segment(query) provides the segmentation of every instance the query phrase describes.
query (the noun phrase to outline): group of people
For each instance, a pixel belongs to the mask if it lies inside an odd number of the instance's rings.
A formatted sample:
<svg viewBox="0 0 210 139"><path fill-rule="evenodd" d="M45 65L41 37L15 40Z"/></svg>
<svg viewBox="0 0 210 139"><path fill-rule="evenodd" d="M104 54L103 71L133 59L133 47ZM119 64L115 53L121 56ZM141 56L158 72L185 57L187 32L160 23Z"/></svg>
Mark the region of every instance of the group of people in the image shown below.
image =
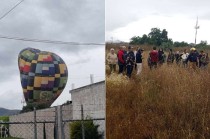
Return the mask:
<svg viewBox="0 0 210 139"><path fill-rule="evenodd" d="M116 71L116 66L118 62L119 70L119 72L117 73L121 74L125 71L126 71L126 75L130 78L134 68L137 70L137 75L139 75L141 73L142 69L142 54L144 50L139 48L140 49L134 50L134 48L130 46L129 45L127 50L126 51L126 46L121 46L120 49L116 55L114 48L112 48L110 49L110 53L107 54L107 58L106 58L108 62L110 69L110 71L111 73Z"/></svg>
<svg viewBox="0 0 210 139"><path fill-rule="evenodd" d="M156 47L153 47L153 50L151 50L147 59L148 67L149 65L150 69L157 68L157 66L160 66L164 64L162 63L166 63L169 65L175 63L180 66L187 67L189 67L195 70L196 68L200 68L205 69L209 63L209 59L208 54L203 51L198 52L195 48L191 48L189 54L185 48L183 52L176 51L175 54L170 48L167 57L163 49L160 48L158 51ZM134 47L128 46L127 50L125 46L121 46L119 50L116 55L114 48L110 48L110 53L107 54L107 60L110 68L110 72L116 72L116 66L118 63L119 69L118 73L121 74L125 71L127 76L130 78L134 68L137 70L136 74L138 75L141 73L142 69L142 59L143 59L142 55L144 51L143 49L139 48L135 49L134 51Z"/></svg>

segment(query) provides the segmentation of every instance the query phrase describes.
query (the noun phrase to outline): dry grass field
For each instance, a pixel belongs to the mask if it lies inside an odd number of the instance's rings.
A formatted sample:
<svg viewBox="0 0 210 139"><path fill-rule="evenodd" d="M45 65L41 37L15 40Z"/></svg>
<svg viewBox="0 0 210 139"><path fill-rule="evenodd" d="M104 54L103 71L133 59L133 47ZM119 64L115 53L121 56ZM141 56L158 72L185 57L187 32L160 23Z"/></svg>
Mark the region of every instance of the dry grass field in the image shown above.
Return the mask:
<svg viewBox="0 0 210 139"><path fill-rule="evenodd" d="M146 51L144 53L143 70L140 76L135 76L136 70L130 79L128 79L124 76L116 74L109 74L109 67L106 68L107 73L106 80L106 138L109 139L197 139L210 138L210 67L206 70L200 70L194 71L187 68L178 67L175 63L173 65L169 66L165 64L162 66L154 70L149 70L146 59L150 48L143 46ZM108 46L107 51L114 46Z"/></svg>

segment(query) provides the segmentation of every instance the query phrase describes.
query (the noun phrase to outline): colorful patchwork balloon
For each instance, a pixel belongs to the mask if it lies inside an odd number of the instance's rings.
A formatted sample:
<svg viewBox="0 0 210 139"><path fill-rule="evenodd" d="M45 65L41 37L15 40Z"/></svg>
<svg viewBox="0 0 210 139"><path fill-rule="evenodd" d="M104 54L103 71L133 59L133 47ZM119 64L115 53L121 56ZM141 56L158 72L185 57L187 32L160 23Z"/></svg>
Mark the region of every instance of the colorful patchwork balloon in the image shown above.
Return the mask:
<svg viewBox="0 0 210 139"><path fill-rule="evenodd" d="M21 82L26 103L29 104L29 103L34 104L43 104L49 107L58 97L62 92L66 85L68 76L68 72L67 67L65 63L62 59L62 58L57 55L53 53L31 48L27 48L22 50L19 54L18 58L18 62L20 74Z"/></svg>

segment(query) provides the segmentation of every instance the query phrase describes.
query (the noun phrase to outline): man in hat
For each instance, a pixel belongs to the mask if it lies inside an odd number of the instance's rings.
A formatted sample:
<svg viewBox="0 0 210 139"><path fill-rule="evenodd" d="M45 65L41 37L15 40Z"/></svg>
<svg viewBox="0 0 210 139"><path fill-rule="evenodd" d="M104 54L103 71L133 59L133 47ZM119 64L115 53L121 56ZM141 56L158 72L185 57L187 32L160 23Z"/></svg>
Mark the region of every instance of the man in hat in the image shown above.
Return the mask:
<svg viewBox="0 0 210 139"><path fill-rule="evenodd" d="M199 62L198 55L199 57L198 53L197 53L195 48L194 47L190 49L190 53L186 60L187 63L189 61L190 62L189 65L190 68L195 70L197 66L197 63L199 66Z"/></svg>

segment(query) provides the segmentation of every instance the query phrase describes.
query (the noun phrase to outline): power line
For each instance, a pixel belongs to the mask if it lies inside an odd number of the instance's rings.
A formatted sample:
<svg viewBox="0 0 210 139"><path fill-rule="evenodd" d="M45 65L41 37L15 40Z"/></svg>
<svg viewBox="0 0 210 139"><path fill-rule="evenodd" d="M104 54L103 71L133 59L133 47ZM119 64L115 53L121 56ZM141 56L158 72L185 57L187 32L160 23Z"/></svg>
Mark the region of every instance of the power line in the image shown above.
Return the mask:
<svg viewBox="0 0 210 139"><path fill-rule="evenodd" d="M3 15L0 17L0 20L4 18L6 16L12 11L19 5L25 0L23 0L18 3L7 12Z"/></svg>
<svg viewBox="0 0 210 139"><path fill-rule="evenodd" d="M32 42L47 43L56 44L71 45L106 45L102 43L87 43L83 42L85 43L77 42L73 42L61 41L49 40L35 39L26 38L16 37L4 36L0 35L0 38L3 39L8 39L12 40L25 41Z"/></svg>

